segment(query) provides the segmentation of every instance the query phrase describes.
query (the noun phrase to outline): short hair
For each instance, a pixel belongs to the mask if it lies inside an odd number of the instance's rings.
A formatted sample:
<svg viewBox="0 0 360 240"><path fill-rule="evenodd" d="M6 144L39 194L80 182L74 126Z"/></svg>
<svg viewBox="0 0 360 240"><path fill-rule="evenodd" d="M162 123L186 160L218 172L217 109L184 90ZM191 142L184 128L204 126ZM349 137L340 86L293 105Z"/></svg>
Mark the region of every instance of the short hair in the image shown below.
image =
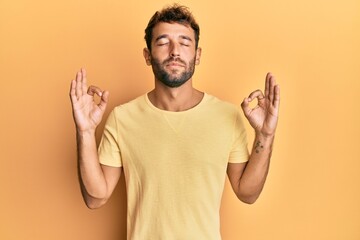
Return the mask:
<svg viewBox="0 0 360 240"><path fill-rule="evenodd" d="M146 43L147 47L151 52L151 43L152 39L153 29L156 25L161 22L172 23L177 23L181 24L185 26L190 26L194 30L195 36L195 44L196 50L198 47L199 37L200 33L200 29L198 24L190 11L188 7L176 4L165 8L160 11L158 11L153 15L148 24L145 30L145 38Z"/></svg>

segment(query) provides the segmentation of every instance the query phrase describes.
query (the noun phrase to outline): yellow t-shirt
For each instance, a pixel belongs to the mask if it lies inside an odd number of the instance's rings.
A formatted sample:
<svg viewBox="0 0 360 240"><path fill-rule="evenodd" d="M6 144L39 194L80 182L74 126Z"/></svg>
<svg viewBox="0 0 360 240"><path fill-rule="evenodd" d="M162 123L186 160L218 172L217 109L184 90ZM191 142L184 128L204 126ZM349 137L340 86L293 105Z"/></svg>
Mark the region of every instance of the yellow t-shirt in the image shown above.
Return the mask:
<svg viewBox="0 0 360 240"><path fill-rule="evenodd" d="M126 181L128 205L127 226L127 239L133 240L221 240L219 212L222 194L226 177L227 163L239 163L248 161L246 133L240 115L239 107L222 101L206 93L200 103L192 109L180 112L165 111L157 108L151 103L146 94L126 104L116 107L110 114L107 121L99 148L99 157L101 164L117 167L123 167Z"/></svg>

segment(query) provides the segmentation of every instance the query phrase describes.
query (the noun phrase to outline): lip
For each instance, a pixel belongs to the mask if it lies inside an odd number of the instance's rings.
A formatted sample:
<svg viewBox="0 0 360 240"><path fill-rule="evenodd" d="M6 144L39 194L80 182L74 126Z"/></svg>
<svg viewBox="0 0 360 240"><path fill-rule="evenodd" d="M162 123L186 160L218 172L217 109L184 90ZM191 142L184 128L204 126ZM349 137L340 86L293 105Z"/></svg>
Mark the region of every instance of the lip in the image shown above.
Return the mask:
<svg viewBox="0 0 360 240"><path fill-rule="evenodd" d="M167 64L167 66L176 67L183 67L185 66L177 62L171 62Z"/></svg>

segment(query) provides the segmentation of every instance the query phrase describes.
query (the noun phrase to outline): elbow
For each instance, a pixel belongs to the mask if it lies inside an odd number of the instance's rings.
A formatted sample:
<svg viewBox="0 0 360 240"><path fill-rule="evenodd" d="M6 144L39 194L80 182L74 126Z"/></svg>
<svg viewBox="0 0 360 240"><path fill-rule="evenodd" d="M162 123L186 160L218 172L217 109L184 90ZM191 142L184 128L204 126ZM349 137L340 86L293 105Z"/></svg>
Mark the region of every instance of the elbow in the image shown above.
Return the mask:
<svg viewBox="0 0 360 240"><path fill-rule="evenodd" d="M236 194L239 200L242 201L242 202L250 205L255 203L259 197L262 191L263 187L252 187L241 185L240 185Z"/></svg>
<svg viewBox="0 0 360 240"><path fill-rule="evenodd" d="M85 203L87 207L88 208L92 210L98 209L102 207L107 201L107 199L98 199L90 197L86 197L88 198L84 199L85 201Z"/></svg>
<svg viewBox="0 0 360 240"><path fill-rule="evenodd" d="M86 191L85 192L83 188L82 191L83 189L82 193L83 199L87 207L92 210L97 209L101 207L107 202L108 198L106 197L95 196L90 194Z"/></svg>
<svg viewBox="0 0 360 240"><path fill-rule="evenodd" d="M246 204L251 205L255 203L258 197L241 197L243 198L239 198L239 200Z"/></svg>
<svg viewBox="0 0 360 240"><path fill-rule="evenodd" d="M260 195L255 193L253 194L237 194L238 199L244 203L251 205L255 203L257 200L259 196Z"/></svg>
<svg viewBox="0 0 360 240"><path fill-rule="evenodd" d="M93 210L97 209L101 207L107 202L108 198L105 192L96 193L87 191L86 189L82 184L81 186L81 191L83 199L87 208Z"/></svg>
<svg viewBox="0 0 360 240"><path fill-rule="evenodd" d="M99 208L103 206L101 205L96 204L85 202L87 203L85 203L88 209L93 210L99 209Z"/></svg>

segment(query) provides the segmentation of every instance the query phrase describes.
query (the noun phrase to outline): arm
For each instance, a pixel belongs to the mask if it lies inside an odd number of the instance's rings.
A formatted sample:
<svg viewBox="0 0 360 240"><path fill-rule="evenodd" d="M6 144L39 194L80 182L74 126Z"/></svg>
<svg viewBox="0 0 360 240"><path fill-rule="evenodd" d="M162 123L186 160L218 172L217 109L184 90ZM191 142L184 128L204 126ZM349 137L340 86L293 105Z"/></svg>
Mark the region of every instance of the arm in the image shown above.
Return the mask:
<svg viewBox="0 0 360 240"><path fill-rule="evenodd" d="M241 106L247 119L255 131L255 137L253 146L248 163L229 163L228 166L227 171L231 185L238 198L244 202L249 204L254 203L259 196L263 188L268 173L274 138L277 124L280 98L280 89L278 85L276 85L274 76L272 74L268 73L266 77L265 90L265 95L259 90L252 92L248 98L245 98ZM258 105L252 109L251 109L248 104L256 98L258 101Z"/></svg>
<svg viewBox="0 0 360 240"><path fill-rule="evenodd" d="M100 164L98 158L95 134L96 128L100 123L106 107L108 100L109 93L105 91L103 92L98 88L93 86L87 87L86 71L82 68L81 71L77 73L76 80L72 80L71 84L70 95L72 106L74 119L76 127L76 133L78 156L78 171L81 190L84 199L87 206L92 209L104 205L112 193L121 175L121 168L108 167ZM94 100L94 94L95 94L101 97L100 103L96 104Z"/></svg>

